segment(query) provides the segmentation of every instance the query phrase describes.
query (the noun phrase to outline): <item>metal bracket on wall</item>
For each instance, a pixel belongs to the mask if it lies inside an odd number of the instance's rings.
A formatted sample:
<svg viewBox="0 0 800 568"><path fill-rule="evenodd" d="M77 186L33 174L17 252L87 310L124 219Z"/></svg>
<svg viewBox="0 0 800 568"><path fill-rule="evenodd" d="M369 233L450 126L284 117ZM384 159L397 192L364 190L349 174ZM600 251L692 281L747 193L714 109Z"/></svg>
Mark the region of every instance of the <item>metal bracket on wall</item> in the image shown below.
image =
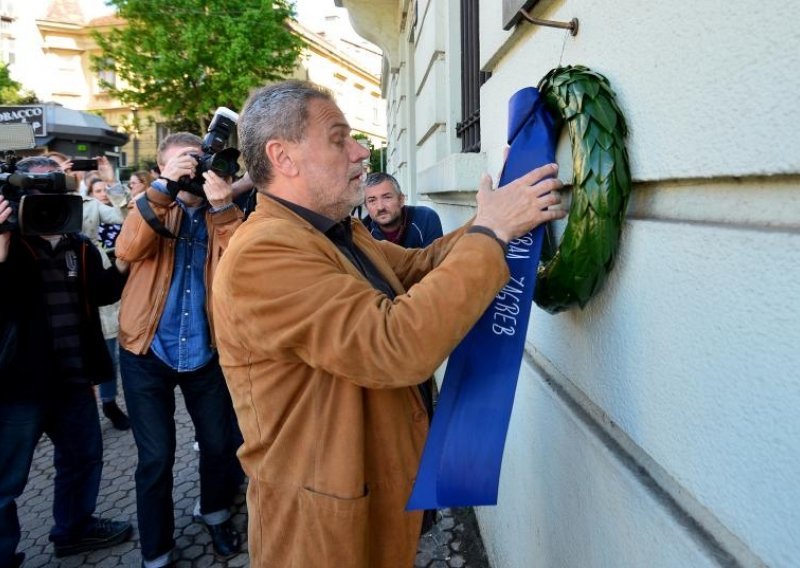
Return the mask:
<svg viewBox="0 0 800 568"><path fill-rule="evenodd" d="M576 17L567 22L560 22L541 19L533 17L523 7L519 11L519 15L525 20L526 20L532 24L565 29L569 29L572 36L577 35L579 27L579 21Z"/></svg>

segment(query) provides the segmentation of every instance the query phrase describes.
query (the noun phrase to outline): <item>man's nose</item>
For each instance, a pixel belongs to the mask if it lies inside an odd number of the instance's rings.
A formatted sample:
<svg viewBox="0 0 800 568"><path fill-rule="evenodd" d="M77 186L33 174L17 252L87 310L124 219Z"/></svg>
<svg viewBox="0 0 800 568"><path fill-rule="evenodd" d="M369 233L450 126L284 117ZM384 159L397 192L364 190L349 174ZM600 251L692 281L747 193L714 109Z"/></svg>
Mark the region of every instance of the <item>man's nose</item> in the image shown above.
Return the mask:
<svg viewBox="0 0 800 568"><path fill-rule="evenodd" d="M370 151L355 140L351 139L353 145L355 150L353 158L353 162L362 161L368 159L370 155Z"/></svg>

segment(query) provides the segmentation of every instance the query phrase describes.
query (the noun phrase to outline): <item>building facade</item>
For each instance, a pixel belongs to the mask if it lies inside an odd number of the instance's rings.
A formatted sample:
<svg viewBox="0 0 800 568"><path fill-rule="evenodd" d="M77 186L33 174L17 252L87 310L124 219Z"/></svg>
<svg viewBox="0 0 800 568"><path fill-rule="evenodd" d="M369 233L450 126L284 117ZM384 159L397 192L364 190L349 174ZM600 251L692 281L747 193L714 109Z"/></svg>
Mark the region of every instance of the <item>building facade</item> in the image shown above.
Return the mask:
<svg viewBox="0 0 800 568"><path fill-rule="evenodd" d="M793 100L800 87L800 37L797 5L738 1L724 3L581 2L566 0L338 0L350 13L355 29L385 51L382 89L388 104L389 167L416 201L434 207L451 230L474 213L474 192L481 171L501 171L509 97L522 87L535 86L549 70L560 65L585 65L607 76L629 125L628 147L634 184L617 260L606 287L584 308L551 315L534 307L504 457L498 506L476 510L493 568L576 567L796 566L800 557L800 416L800 285L800 110ZM578 34L530 24L513 17L521 7L537 18L580 22ZM557 155L562 180L572 180L569 136L563 132Z"/></svg>
<svg viewBox="0 0 800 568"><path fill-rule="evenodd" d="M154 163L158 144L169 132L166 119L157 112L145 111L119 102L101 85L101 79L115 85L117 80L113 73L95 73L91 67L91 57L100 53L90 33L125 25L125 21L114 15L84 13L80 0L49 0L34 3L33 8L24 8L18 3L0 2L0 44L3 60L8 62L12 77L35 92L40 100L56 102L68 108L83 110L101 115L111 126L127 134L130 141L121 149L124 163L134 166ZM311 80L331 90L345 109L355 131L364 134L376 148L385 145L386 122L385 103L380 94L380 79L373 71L380 68L381 54L374 46L358 45L341 36L328 37L293 21L293 30L304 39L305 45L294 77Z"/></svg>

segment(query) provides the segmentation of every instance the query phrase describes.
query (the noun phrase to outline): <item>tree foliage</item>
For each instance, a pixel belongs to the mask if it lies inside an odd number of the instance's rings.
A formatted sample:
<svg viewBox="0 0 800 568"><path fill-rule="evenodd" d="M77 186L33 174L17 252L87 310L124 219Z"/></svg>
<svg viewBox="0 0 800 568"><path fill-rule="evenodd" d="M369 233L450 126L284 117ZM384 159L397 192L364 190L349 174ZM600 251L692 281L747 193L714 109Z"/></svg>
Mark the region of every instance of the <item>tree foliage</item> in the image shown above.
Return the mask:
<svg viewBox="0 0 800 568"><path fill-rule="evenodd" d="M10 77L10 74L7 63L0 66L0 104L13 105L33 104L39 102L36 96L32 91L23 88L21 84Z"/></svg>
<svg viewBox="0 0 800 568"><path fill-rule="evenodd" d="M354 139L365 145L370 152L370 156L368 160L370 172L383 172L385 169L384 155L385 147L377 149L367 135L359 132L352 135Z"/></svg>
<svg viewBox="0 0 800 568"><path fill-rule="evenodd" d="M225 106L238 111L252 88L283 78L293 71L303 42L288 28L288 21L293 15L293 9L287 0L120 0L109 0L128 25L105 32L94 32L93 36L101 50L101 55L92 58L95 71L114 71L119 80L116 85L103 81L103 86L120 101L146 109L159 111L170 120L172 125L204 131L216 107Z"/></svg>

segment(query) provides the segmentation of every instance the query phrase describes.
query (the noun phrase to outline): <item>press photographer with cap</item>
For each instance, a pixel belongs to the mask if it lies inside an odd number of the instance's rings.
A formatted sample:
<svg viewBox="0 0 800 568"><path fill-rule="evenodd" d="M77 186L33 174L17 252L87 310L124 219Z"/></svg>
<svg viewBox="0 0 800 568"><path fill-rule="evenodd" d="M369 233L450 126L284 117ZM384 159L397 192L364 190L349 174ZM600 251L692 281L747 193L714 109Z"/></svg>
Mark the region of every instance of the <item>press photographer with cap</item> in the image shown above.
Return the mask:
<svg viewBox="0 0 800 568"><path fill-rule="evenodd" d="M131 523L94 517L101 477L103 453L101 430L92 384L111 379L114 369L103 339L98 308L118 301L125 279L116 266L104 267L99 250L79 233L81 225L80 197L67 195L66 180L54 159L33 156L16 163L16 181L26 178L44 189L24 190L13 223L11 203L0 195L0 375L3 381L0 390L0 566L20 567L25 553L15 551L21 536L15 500L25 489L36 445L44 432L53 441L55 470L53 512L55 523L49 533L57 558L112 546L131 537Z"/></svg>
<svg viewBox="0 0 800 568"><path fill-rule="evenodd" d="M138 453L138 463L135 476L138 522L143 566L150 568L172 565L176 559L174 534L173 473L176 445L174 412L176 387L180 388L193 423L200 450L200 520L210 533L215 554L224 560L240 552L241 538L229 517L238 484L234 473L239 470L235 455L231 401L217 358L213 337L213 316L208 298L212 276L232 234L242 222L242 212L232 201L231 179L197 167L205 145L199 137L186 132L169 135L159 146L157 157L160 174L129 212L116 243L117 257L130 263L130 276L122 297L119 336L121 369L125 398Z"/></svg>

